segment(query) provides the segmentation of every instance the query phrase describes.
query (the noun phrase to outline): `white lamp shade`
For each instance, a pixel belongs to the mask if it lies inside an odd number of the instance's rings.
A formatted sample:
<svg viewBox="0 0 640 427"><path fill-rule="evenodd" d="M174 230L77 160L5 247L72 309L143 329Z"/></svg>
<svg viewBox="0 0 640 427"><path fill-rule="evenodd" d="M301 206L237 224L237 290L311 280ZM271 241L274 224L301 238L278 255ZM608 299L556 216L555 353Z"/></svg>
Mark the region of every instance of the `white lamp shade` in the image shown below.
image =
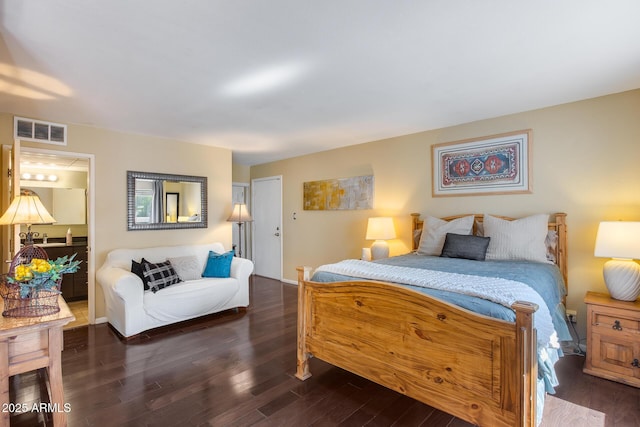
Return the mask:
<svg viewBox="0 0 640 427"><path fill-rule="evenodd" d="M252 217L244 203L236 203L231 214L227 220L227 221L240 223L245 222L249 222L253 221Z"/></svg>
<svg viewBox="0 0 640 427"><path fill-rule="evenodd" d="M384 240L395 239L396 235L393 220L391 217L373 217L368 219L368 224L366 234L366 240Z"/></svg>
<svg viewBox="0 0 640 427"><path fill-rule="evenodd" d="M0 219L0 224L4 225L11 224L49 224L57 222L49 213L42 204L38 196L32 192L28 191L23 191L20 195L15 197L7 210Z"/></svg>
<svg viewBox="0 0 640 427"><path fill-rule="evenodd" d="M600 222L597 234L594 255L598 257L629 259L640 259L640 222L614 221Z"/></svg>

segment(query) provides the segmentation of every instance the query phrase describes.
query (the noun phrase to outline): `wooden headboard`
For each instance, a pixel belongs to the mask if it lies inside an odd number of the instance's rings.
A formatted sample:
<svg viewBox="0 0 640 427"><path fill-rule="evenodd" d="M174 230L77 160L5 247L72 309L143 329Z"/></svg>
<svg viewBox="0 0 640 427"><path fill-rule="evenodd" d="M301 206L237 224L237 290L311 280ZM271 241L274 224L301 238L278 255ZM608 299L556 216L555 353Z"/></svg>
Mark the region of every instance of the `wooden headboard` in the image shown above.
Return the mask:
<svg viewBox="0 0 640 427"><path fill-rule="evenodd" d="M548 225L549 230L555 230L558 238L555 256L557 264L565 281L565 285L568 286L567 251L567 236L566 213L556 213L550 215L550 221ZM418 242L413 237L418 230L422 230L424 222L420 217L420 213L412 213L412 250L416 250ZM474 235L477 230L477 225L482 223L484 214L473 214L475 218L473 229ZM458 215L443 217L442 220L449 221L471 215L471 214ZM504 220L514 220L514 218L496 215L491 215Z"/></svg>

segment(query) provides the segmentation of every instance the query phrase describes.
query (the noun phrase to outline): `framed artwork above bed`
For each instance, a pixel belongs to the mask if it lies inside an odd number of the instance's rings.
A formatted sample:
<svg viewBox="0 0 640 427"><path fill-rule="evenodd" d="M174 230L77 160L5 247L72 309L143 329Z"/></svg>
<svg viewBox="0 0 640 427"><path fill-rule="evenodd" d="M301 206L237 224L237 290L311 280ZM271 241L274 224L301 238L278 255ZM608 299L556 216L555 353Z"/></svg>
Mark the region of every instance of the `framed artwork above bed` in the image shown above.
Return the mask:
<svg viewBox="0 0 640 427"><path fill-rule="evenodd" d="M530 164L530 154L532 139L532 130L528 129L496 135L432 145L432 196L436 197L502 194L509 193L531 193Z"/></svg>

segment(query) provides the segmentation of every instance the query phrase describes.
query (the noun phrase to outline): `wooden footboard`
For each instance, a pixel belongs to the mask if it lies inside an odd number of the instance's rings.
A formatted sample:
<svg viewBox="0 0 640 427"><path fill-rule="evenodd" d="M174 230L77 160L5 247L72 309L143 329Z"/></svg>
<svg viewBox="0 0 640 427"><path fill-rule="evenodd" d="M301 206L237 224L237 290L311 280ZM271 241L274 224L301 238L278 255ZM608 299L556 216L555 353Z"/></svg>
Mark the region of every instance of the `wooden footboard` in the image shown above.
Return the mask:
<svg viewBox="0 0 640 427"><path fill-rule="evenodd" d="M310 269L299 267L298 272L298 324L297 377L302 380L310 378L309 358L313 356L477 425L484 426L534 426L536 422L536 384L537 374L536 333L533 327L533 315L538 306L524 302L514 304L516 322L512 323L480 315L398 285L365 281L318 283L307 280Z"/></svg>

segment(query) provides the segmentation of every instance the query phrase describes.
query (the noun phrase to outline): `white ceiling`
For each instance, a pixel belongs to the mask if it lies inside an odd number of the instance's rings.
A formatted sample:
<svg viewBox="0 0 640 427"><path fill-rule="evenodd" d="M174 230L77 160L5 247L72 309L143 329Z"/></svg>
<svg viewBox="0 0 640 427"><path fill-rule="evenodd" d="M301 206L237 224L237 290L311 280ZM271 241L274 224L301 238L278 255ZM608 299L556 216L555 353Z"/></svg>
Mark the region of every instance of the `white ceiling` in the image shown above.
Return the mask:
<svg viewBox="0 0 640 427"><path fill-rule="evenodd" d="M640 88L640 0L483 0L340 0L267 0L260 1L182 0L24 0L0 2L0 111L51 121L85 125L231 148L236 162L249 165L603 95ZM254 75L261 72L274 79L270 88Z"/></svg>

